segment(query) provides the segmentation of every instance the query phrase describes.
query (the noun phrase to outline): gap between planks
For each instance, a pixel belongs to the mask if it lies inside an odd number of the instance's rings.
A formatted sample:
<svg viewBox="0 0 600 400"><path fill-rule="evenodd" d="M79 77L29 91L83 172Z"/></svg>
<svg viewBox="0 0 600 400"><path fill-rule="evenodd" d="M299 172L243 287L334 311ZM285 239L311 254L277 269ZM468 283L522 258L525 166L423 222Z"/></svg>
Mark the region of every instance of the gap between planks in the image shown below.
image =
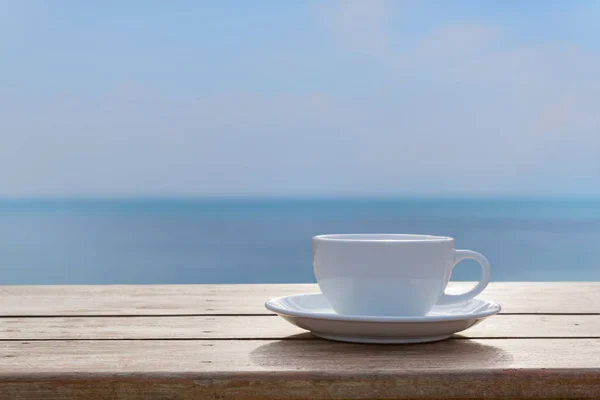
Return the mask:
<svg viewBox="0 0 600 400"><path fill-rule="evenodd" d="M275 339L271 338L250 337L246 338L225 337L221 338L127 338L123 339L111 338L70 339L33 339L29 338L21 339L0 339L0 342L18 342L22 343L31 342L77 342L85 340L89 340L101 342L114 342L123 341L125 342L146 341L150 342L155 341L279 341L317 340L324 341L326 340L315 337L309 337L308 335L299 337L287 337ZM600 339L600 336L589 336L557 337L551 336L529 337L505 337L501 336L495 337L475 336L477 337L467 337L458 335L446 340L471 340L475 339L482 340L537 340L541 339L564 340L591 339Z"/></svg>
<svg viewBox="0 0 600 400"><path fill-rule="evenodd" d="M234 313L215 314L204 313L200 313L196 314L101 314L97 315L89 314L76 314L54 315L0 315L0 320L4 319L17 318L89 318L153 318L158 317L162 318L175 317L274 317L278 314L270 313L238 314ZM497 315L510 316L522 315L523 316L533 316L537 315L542 316L599 316L600 313L593 313L589 312L575 313L571 312L567 313L554 313L550 312L536 313L518 312L520 313L508 313L500 311Z"/></svg>

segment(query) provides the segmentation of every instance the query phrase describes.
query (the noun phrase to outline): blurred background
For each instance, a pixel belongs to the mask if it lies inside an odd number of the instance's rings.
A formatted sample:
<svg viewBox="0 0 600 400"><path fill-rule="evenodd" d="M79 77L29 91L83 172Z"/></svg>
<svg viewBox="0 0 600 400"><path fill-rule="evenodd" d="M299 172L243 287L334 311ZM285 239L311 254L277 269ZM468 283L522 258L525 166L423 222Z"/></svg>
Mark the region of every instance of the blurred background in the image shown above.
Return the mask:
<svg viewBox="0 0 600 400"><path fill-rule="evenodd" d="M0 0L0 284L313 282L310 236L328 233L421 233L454 236L457 247L485 253L492 265L493 281L600 280L600 24L599 1L385 1L381 0L299 1L36 1ZM478 279L478 265L466 260L453 274L454 279Z"/></svg>

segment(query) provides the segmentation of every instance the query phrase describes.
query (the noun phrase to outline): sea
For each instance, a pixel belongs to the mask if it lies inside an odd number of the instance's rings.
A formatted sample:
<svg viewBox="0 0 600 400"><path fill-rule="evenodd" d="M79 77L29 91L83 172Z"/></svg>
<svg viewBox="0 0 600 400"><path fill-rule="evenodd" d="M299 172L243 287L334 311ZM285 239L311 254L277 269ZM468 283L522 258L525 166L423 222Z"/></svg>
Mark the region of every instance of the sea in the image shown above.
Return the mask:
<svg viewBox="0 0 600 400"><path fill-rule="evenodd" d="M600 200L530 199L362 199L134 199L0 200L0 284L135 284L224 283L292 283L315 282L311 261L311 237L320 234L349 233L403 233L441 235L454 237L456 247L480 252L488 258L492 267L492 281L600 281ZM475 261L466 260L454 269L452 280L477 280L481 273Z"/></svg>

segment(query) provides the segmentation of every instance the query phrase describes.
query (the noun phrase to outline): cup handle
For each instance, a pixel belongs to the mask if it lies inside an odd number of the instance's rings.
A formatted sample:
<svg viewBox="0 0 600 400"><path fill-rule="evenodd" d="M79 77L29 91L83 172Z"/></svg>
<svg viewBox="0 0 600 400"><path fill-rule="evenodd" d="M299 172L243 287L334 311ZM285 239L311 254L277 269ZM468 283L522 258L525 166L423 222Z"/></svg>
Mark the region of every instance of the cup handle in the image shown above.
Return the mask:
<svg viewBox="0 0 600 400"><path fill-rule="evenodd" d="M459 294L448 294L444 293L439 300L437 304L440 305L446 305L464 302L473 298L481 293L487 286L490 280L490 265L487 259L483 255L473 251L467 250L455 250L454 264L452 269L464 259L474 259L479 263L482 269L482 277L478 284L472 289L465 293Z"/></svg>

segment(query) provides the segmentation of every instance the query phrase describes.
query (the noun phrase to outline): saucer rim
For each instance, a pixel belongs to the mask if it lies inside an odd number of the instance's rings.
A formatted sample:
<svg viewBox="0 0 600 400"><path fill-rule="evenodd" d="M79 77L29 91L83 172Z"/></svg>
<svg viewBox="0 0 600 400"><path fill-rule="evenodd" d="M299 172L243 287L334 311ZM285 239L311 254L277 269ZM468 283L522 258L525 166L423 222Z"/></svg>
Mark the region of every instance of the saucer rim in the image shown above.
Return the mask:
<svg viewBox="0 0 600 400"><path fill-rule="evenodd" d="M480 298L470 299L491 305L494 309L476 313L452 315L422 316L384 316L362 315L354 315L331 313L316 313L286 309L279 307L273 303L279 300L299 296L323 296L323 293L301 293L297 294L277 297L267 300L264 305L266 309L277 314L299 318L306 318L328 320L363 322L394 323L419 323L442 322L459 321L467 319L476 319L488 317L496 314L500 312L502 308L498 303Z"/></svg>

